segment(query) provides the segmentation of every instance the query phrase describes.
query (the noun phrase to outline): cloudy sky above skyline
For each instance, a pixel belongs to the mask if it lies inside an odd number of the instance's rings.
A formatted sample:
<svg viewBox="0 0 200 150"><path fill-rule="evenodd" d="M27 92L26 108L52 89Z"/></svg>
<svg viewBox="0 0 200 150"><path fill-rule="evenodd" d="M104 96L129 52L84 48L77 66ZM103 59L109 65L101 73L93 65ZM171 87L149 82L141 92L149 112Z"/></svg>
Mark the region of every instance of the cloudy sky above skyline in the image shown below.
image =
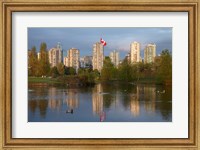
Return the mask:
<svg viewBox="0 0 200 150"><path fill-rule="evenodd" d="M28 49L31 49L31 47L36 46L38 52L41 42L47 42L47 48L49 49L56 46L57 42L61 42L64 52L64 56L66 56L66 51L72 47L76 48L80 50L80 56L92 56L92 48L94 43L99 42L101 37L108 43L104 48L104 52L107 57L111 51L115 50L119 51L121 60L127 55L130 50L130 43L136 41L141 44L141 57L143 58L144 54L144 50L145 46L149 43L155 43L157 47L156 51L157 55L164 49L168 49L172 52L172 28L168 27L142 28L135 28L137 27L129 28L110 28L106 27L92 28L66 28L28 28Z"/></svg>

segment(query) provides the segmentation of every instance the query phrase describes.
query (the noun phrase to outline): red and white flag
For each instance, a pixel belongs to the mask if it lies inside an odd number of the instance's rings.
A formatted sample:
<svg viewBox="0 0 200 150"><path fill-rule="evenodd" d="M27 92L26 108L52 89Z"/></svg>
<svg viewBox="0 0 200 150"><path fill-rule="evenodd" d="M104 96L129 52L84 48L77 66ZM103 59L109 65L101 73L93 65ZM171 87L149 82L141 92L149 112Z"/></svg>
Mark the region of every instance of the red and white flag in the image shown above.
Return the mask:
<svg viewBox="0 0 200 150"><path fill-rule="evenodd" d="M105 42L101 37L100 42L104 45L102 46L106 46L107 42L106 44L106 40Z"/></svg>

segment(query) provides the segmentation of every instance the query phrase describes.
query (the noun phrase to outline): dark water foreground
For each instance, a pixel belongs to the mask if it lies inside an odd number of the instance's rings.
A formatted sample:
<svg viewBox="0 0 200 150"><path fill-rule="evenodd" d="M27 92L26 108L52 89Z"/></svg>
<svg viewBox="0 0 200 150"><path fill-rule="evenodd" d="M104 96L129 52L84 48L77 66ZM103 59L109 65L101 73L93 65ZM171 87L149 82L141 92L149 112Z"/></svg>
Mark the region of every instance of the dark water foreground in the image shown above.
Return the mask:
<svg viewBox="0 0 200 150"><path fill-rule="evenodd" d="M28 92L28 121L31 122L98 122L102 121L109 122L172 122L172 90L171 86L151 85L135 85L132 83L99 83L92 87L83 87L79 88L75 87L74 88L41 86L29 87Z"/></svg>

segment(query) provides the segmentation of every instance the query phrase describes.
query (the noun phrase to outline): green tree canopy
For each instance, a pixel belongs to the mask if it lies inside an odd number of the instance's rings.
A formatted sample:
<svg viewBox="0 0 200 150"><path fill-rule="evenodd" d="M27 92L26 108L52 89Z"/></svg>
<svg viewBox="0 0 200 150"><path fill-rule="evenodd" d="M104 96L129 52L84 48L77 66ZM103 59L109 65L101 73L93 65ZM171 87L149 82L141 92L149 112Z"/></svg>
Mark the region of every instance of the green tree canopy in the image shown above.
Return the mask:
<svg viewBox="0 0 200 150"><path fill-rule="evenodd" d="M59 71L58 73L57 66L56 68L55 66L51 68L50 73L51 77L55 78L55 77L59 76Z"/></svg>
<svg viewBox="0 0 200 150"><path fill-rule="evenodd" d="M114 70L115 70L114 66L111 61L109 57L105 57L103 64L103 67L101 71L101 79L104 80L111 80L114 76Z"/></svg>
<svg viewBox="0 0 200 150"><path fill-rule="evenodd" d="M65 73L65 67L63 63L59 63L57 66L57 69L60 75L64 75Z"/></svg>
<svg viewBox="0 0 200 150"><path fill-rule="evenodd" d="M38 62L36 48L34 45L31 49L31 50L28 51L28 72L29 76L36 76L37 75L37 71L38 67L37 69Z"/></svg>
<svg viewBox="0 0 200 150"><path fill-rule="evenodd" d="M168 81L172 80L172 57L170 52L168 52L170 51L166 49L161 52L160 60L158 66L157 75L158 79L164 82L164 81Z"/></svg>
<svg viewBox="0 0 200 150"><path fill-rule="evenodd" d="M137 72L136 68L137 69L136 67L129 63L127 59L126 59L119 65L118 69L119 73L119 79L122 80L129 81L133 81L134 77L135 78Z"/></svg>
<svg viewBox="0 0 200 150"><path fill-rule="evenodd" d="M72 67L70 67L69 70L69 74L71 75L75 75L76 74L76 70Z"/></svg>
<svg viewBox="0 0 200 150"><path fill-rule="evenodd" d="M46 43L42 42L44 43L41 43L40 48L40 57L38 67L38 75L40 76L44 75L48 75L49 71L50 71L50 67L48 55L47 47Z"/></svg>

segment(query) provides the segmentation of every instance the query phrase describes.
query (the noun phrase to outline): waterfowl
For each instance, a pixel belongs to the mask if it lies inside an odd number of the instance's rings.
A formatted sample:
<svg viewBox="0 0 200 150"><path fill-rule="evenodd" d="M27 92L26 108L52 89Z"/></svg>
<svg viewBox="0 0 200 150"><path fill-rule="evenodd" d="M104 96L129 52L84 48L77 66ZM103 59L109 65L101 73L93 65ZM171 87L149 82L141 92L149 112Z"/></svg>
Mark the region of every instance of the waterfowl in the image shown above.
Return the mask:
<svg viewBox="0 0 200 150"><path fill-rule="evenodd" d="M158 94L164 94L165 92L165 90L161 91L157 91Z"/></svg>
<svg viewBox="0 0 200 150"><path fill-rule="evenodd" d="M66 113L70 113L73 114L73 109L68 109L70 110L66 110Z"/></svg>

